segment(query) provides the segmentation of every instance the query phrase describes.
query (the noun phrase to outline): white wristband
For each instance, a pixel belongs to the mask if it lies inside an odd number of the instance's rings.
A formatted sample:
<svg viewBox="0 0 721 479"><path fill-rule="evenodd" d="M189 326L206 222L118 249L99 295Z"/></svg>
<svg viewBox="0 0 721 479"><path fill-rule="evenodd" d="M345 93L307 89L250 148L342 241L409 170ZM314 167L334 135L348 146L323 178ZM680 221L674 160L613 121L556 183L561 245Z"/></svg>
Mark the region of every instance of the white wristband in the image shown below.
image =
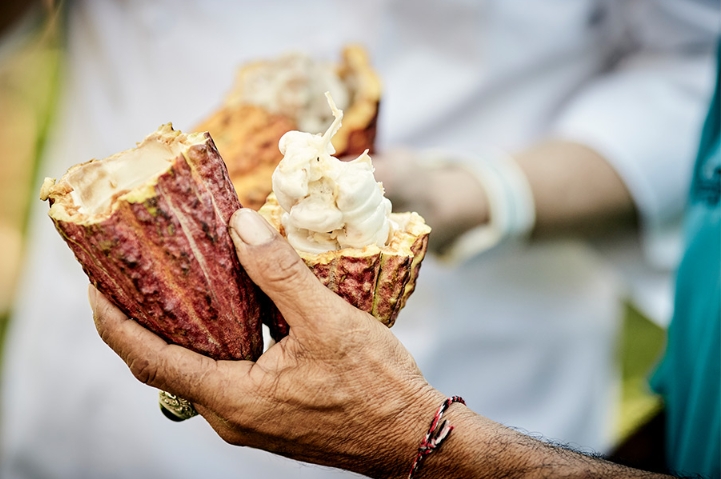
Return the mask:
<svg viewBox="0 0 721 479"><path fill-rule="evenodd" d="M465 232L440 257L445 261L455 263L464 261L503 242L513 239L524 238L531 232L535 223L535 205L533 195L525 174L511 156L501 151L488 149L471 158L467 156L452 156L450 160L466 169L475 176L484 188L488 202L489 222Z"/></svg>

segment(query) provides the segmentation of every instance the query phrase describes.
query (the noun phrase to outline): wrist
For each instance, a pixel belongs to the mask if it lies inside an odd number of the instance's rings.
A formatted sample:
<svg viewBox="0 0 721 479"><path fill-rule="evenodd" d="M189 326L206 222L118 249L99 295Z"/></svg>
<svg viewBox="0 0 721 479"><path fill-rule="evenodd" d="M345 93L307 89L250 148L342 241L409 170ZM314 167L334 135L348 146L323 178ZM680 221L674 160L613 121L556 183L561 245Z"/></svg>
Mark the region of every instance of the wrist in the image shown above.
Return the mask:
<svg viewBox="0 0 721 479"><path fill-rule="evenodd" d="M431 248L441 252L455 242L457 238L472 229L488 223L490 218L487 195L482 185L472 173L459 165L453 164L446 164L435 173L431 193L436 198L433 202L434 207L429 222L434 229L431 239Z"/></svg>
<svg viewBox="0 0 721 479"><path fill-rule="evenodd" d="M483 221L475 221L442 250L443 259L451 263L458 263L507 241L521 240L528 237L535 224L535 203L528 179L513 157L499 151L489 148L475 156L464 159L463 155L451 160L463 162L467 165L461 167L467 177L478 185L476 189L483 192L483 197L474 200L483 205L484 214Z"/></svg>
<svg viewBox="0 0 721 479"><path fill-rule="evenodd" d="M362 460L363 464L362 470L357 471L371 477L389 479L401 478L406 479L420 442L426 433L434 412L445 398L443 394L434 389L429 384L410 394L399 394L395 399L388 402L389 407L383 414L382 423L374 425L374 429L377 433L371 442L375 446L368 450Z"/></svg>
<svg viewBox="0 0 721 479"><path fill-rule="evenodd" d="M387 434L383 435L384 428L375 428L382 433L376 440L379 445L378 449L371 451L363 460L364 467L355 471L375 478L394 479L407 479L422 444L426 438L432 421L439 411L439 406L449 399L437 390L430 389L423 392L396 415L394 422L388 424ZM453 429L431 453L426 455L421 465L412 474L413 479L446 477L465 478L476 478L484 466L483 460L484 454L483 449L494 423L476 414L463 404L458 402L452 402L444 411L434 430L439 431L443 422L447 420Z"/></svg>
<svg viewBox="0 0 721 479"><path fill-rule="evenodd" d="M432 454L428 455L421 468L413 475L413 479L424 479L444 477L465 478L476 478L482 469L482 451L479 449L487 432L484 430L483 419L463 404L453 403L447 410L443 417L453 427L453 431L449 434L443 443Z"/></svg>

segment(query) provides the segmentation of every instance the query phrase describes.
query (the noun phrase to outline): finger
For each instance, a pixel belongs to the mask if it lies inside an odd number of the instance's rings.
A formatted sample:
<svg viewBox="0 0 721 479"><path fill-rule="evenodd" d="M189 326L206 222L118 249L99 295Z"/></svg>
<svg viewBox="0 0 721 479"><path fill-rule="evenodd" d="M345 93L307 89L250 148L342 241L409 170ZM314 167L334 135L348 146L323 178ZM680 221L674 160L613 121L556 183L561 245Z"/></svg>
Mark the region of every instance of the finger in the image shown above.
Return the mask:
<svg viewBox="0 0 721 479"><path fill-rule="evenodd" d="M219 371L217 362L209 358L177 345L169 345L164 340L125 315L98 291L94 286L90 285L88 291L89 300L93 313L96 329L105 343L118 354L138 380L149 385L187 399L192 402L205 403L223 381L223 374Z"/></svg>
<svg viewBox="0 0 721 479"><path fill-rule="evenodd" d="M248 446L247 436L242 433L242 429L238 427L231 419L224 417L214 409L199 405L195 405L196 410L208 423L223 440L230 444L238 446Z"/></svg>
<svg viewBox="0 0 721 479"><path fill-rule="evenodd" d="M335 321L339 314L354 309L320 283L289 243L260 215L254 211L246 208L240 208L230 219L230 233L235 245L239 260L251 278L270 298L276 305L291 327L301 327L316 330L324 327L318 322Z"/></svg>

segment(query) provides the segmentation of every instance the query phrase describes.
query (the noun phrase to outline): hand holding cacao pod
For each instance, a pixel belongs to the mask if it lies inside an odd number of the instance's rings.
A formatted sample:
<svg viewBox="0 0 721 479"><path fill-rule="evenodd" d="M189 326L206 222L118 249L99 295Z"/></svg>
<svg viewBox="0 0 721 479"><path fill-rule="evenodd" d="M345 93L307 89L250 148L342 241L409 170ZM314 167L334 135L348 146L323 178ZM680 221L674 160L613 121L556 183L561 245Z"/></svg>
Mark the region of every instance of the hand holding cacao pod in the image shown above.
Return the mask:
<svg viewBox="0 0 721 479"><path fill-rule="evenodd" d="M217 361L164 341L128 318L91 287L90 300L99 334L125 361L139 380L190 400L223 439L232 444L260 448L299 460L345 468L373 476L380 471L405 471L427 425L428 415L444 397L427 384L410 355L390 331L370 315L351 306L321 284L291 246L259 214L243 208L231 220L231 233L240 262L252 280L269 296L291 326L289 335L269 348L257 361Z"/></svg>
<svg viewBox="0 0 721 479"><path fill-rule="evenodd" d="M229 242L225 225L231 212L240 207L223 162L208 132L186 135L175 131L168 123L137 146L101 161L94 160L74 166L58 181L46 178L40 197L51 201L50 216L95 286L109 296L122 311L170 343L184 346L214 359L257 359L263 346L260 334L260 321L267 323L276 342L288 334L290 323L284 317L281 308L271 302L253 285L228 249ZM284 157L273 176L274 188L277 175L284 176L284 188L277 189L280 201L266 213L280 232L289 233L289 240L312 248L300 253L323 285L390 327L413 290L427 245L430 229L415 212L392 216L390 202L383 197L383 187L375 181L367 148L355 161L344 163L330 156L336 151L330 140L340 130L342 115L326 92L335 119L323 136L293 131L286 133L279 142ZM161 405L170 398L171 418L183 419L194 415L193 407L161 392Z"/></svg>
<svg viewBox="0 0 721 479"><path fill-rule="evenodd" d="M94 160L73 166L59 181L48 178L43 185L40 198L51 202L50 216L92 282L122 310L165 339L217 359L254 359L262 352L261 320L268 324L276 341L286 335L289 327L276 307L258 292L232 254L226 225L231 213L240 207L223 162L208 132L185 135L166 124L133 148L100 161ZM383 197L383 187L374 180L372 162L365 151L357 160L345 163L333 158L332 136L339 131L343 115L327 94L335 120L323 136L291 131L281 138L281 150L285 156L274 175L285 187L278 190L285 213L270 199L265 213L279 231L286 233L292 228L290 239L319 250L300 251L304 259L325 286L390 327L414 289L431 230L416 213L392 214L390 202ZM330 226L328 215L335 217Z"/></svg>

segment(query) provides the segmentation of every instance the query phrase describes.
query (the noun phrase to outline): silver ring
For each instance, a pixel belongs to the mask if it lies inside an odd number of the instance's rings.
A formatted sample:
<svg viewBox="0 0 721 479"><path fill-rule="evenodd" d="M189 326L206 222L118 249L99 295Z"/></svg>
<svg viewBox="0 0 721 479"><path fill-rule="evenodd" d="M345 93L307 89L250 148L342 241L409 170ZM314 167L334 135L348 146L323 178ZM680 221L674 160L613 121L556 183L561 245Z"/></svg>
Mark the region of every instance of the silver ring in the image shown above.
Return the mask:
<svg viewBox="0 0 721 479"><path fill-rule="evenodd" d="M197 412L191 403L187 400L161 390L159 393L159 404L162 412L167 418L176 422L184 421L198 415Z"/></svg>

